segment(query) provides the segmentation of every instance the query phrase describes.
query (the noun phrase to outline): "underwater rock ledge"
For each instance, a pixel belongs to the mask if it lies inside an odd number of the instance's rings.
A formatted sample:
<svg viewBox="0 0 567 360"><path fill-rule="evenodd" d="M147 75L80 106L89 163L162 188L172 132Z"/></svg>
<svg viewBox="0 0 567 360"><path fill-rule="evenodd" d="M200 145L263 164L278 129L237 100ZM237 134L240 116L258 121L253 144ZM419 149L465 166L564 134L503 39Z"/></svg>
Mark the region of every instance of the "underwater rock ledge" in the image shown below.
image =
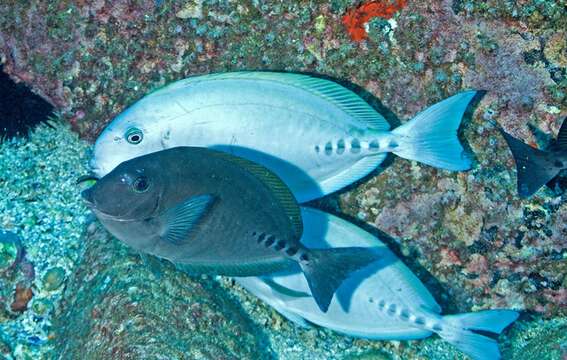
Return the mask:
<svg viewBox="0 0 567 360"><path fill-rule="evenodd" d="M99 226L92 223L84 236L86 247L85 256L67 285L59 314L54 322L57 358L66 359L152 358L215 359L264 359L271 358L261 332L245 316L238 303L213 281L201 283L178 271L172 265L156 262L155 266L146 266L139 256L114 239Z"/></svg>

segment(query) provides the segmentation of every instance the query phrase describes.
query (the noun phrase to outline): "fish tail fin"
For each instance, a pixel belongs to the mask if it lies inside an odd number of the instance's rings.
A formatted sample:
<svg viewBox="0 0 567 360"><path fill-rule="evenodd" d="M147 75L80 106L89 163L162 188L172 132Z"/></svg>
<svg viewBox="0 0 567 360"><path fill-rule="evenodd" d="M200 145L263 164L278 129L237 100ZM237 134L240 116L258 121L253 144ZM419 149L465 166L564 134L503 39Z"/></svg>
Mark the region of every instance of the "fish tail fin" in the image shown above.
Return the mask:
<svg viewBox="0 0 567 360"><path fill-rule="evenodd" d="M518 193L520 197L525 198L530 196L560 173L561 167L554 165L551 154L545 151L540 150L530 146L515 138L501 129L499 129L502 135L505 139L511 151L515 161L517 170L517 179Z"/></svg>
<svg viewBox="0 0 567 360"><path fill-rule="evenodd" d="M355 247L348 247L344 248L318 249L309 249L309 253L310 259L299 263L305 276L313 296L318 306L323 312L327 311L334 294L337 289L341 284L351 273L364 267L379 258L378 253L369 248Z"/></svg>
<svg viewBox="0 0 567 360"><path fill-rule="evenodd" d="M467 170L471 168L471 160L464 150L458 138L458 129L468 105L475 96L478 91L465 91L433 105L415 116L412 120L400 126L391 132L396 135L398 146L392 152L401 157L419 162L439 168L456 171Z"/></svg>
<svg viewBox="0 0 567 360"><path fill-rule="evenodd" d="M453 315L447 315L443 317L443 321L449 325L447 329L438 332L439 336L459 349L475 360L489 360L500 359L500 353L497 341L494 339L508 326L518 318L518 312L511 310L487 310L478 312Z"/></svg>

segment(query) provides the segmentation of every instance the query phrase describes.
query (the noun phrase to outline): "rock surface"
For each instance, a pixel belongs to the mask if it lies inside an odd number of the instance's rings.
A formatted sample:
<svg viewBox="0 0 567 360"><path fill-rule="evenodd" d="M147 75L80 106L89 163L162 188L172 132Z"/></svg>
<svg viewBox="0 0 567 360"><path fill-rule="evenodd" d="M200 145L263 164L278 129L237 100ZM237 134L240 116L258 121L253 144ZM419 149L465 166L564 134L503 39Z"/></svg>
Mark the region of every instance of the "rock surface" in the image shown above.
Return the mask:
<svg viewBox="0 0 567 360"><path fill-rule="evenodd" d="M144 263L139 256L111 237L102 229L92 224L89 233L83 237L86 244L85 256L68 283L60 309L61 314L54 323L57 357L64 359L108 359L113 358L142 359L262 359L271 358L261 334L246 317L240 306L230 295L211 279L197 281L175 270L173 266L156 261L153 265Z"/></svg>

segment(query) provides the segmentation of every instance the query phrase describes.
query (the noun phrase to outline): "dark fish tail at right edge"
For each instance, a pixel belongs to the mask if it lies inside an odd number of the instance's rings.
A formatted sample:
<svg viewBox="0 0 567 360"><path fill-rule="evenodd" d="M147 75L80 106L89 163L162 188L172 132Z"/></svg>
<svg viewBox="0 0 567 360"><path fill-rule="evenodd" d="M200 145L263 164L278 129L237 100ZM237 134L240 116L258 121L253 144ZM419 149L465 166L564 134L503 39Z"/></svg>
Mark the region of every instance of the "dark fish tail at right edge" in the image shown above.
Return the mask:
<svg viewBox="0 0 567 360"><path fill-rule="evenodd" d="M554 145L558 150L567 152L567 116L563 118L562 124L558 133L557 140L556 138Z"/></svg>
<svg viewBox="0 0 567 360"><path fill-rule="evenodd" d="M306 278L312 294L321 311L327 312L329 306L335 292L342 283L351 273L360 269L368 265L379 258L378 253L371 248L355 247L348 247L344 248L320 249L309 249L308 259L304 261L298 261Z"/></svg>
<svg viewBox="0 0 567 360"><path fill-rule="evenodd" d="M534 194L540 188L558 175L561 170L555 163L553 153L537 149L526 144L500 129L502 135L508 144L516 163L518 191L520 197L526 198Z"/></svg>

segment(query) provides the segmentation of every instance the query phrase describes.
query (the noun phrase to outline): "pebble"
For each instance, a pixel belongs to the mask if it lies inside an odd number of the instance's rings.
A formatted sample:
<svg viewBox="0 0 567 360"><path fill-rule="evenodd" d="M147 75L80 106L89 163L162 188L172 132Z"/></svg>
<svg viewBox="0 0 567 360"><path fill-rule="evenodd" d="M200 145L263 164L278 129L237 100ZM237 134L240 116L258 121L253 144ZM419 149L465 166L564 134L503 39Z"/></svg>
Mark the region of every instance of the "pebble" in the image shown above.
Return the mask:
<svg viewBox="0 0 567 360"><path fill-rule="evenodd" d="M53 291L59 289L63 283L65 279L65 270L60 267L56 267L49 269L46 273L43 278L43 289L49 291Z"/></svg>

